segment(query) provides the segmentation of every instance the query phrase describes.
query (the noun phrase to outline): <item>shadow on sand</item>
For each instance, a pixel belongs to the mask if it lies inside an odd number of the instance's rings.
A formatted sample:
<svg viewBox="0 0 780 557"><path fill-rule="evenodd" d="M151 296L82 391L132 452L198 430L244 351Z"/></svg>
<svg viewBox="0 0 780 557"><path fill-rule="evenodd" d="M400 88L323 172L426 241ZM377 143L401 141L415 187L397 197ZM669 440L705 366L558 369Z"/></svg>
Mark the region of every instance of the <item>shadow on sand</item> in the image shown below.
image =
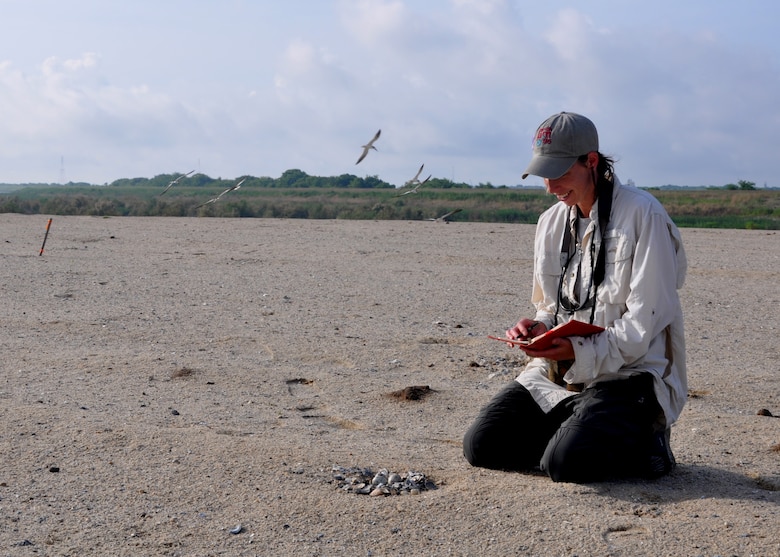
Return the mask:
<svg viewBox="0 0 780 557"><path fill-rule="evenodd" d="M653 481L629 481L607 482L590 484L596 493L624 500L636 501L637 497L646 498L652 502L676 502L688 500L713 498L768 502L777 504L780 500L780 475L761 475L741 474L711 466L692 464L678 464L674 471L669 475Z"/></svg>

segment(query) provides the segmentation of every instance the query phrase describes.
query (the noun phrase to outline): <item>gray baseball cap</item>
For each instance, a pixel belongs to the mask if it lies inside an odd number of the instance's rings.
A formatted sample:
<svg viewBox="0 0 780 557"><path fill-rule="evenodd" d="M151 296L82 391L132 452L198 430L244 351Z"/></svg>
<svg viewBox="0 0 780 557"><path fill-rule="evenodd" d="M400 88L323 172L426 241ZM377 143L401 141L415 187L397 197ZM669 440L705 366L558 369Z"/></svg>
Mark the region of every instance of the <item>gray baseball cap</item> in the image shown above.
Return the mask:
<svg viewBox="0 0 780 557"><path fill-rule="evenodd" d="M535 135L533 145L533 156L521 178L525 179L528 175L535 175L543 178L556 179L563 175L574 163L578 157L599 149L598 134L595 126L591 120L579 114L568 112L562 112L552 116L543 122L538 128Z"/></svg>

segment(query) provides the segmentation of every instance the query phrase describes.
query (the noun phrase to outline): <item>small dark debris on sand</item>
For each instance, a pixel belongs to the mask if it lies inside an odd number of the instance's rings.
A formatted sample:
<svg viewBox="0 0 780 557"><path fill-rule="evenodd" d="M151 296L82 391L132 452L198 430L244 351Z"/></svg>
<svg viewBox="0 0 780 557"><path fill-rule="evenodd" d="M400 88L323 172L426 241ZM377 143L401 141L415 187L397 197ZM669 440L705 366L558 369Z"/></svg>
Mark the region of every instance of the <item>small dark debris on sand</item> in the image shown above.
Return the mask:
<svg viewBox="0 0 780 557"><path fill-rule="evenodd" d="M192 375L196 371L193 369L185 366L175 370L171 374L171 379L187 377Z"/></svg>
<svg viewBox="0 0 780 557"><path fill-rule="evenodd" d="M292 379L286 380L286 384L289 385L298 384L307 385L313 383L313 381L305 378L296 378Z"/></svg>
<svg viewBox="0 0 780 557"><path fill-rule="evenodd" d="M390 393L390 396L402 400L410 401L415 400L421 400L423 399L435 391L428 386L408 386L403 389L396 391Z"/></svg>
<svg viewBox="0 0 780 557"><path fill-rule="evenodd" d="M699 398L701 398L705 396L710 394L710 391L706 390L698 389L689 389L688 392L688 397L692 399Z"/></svg>

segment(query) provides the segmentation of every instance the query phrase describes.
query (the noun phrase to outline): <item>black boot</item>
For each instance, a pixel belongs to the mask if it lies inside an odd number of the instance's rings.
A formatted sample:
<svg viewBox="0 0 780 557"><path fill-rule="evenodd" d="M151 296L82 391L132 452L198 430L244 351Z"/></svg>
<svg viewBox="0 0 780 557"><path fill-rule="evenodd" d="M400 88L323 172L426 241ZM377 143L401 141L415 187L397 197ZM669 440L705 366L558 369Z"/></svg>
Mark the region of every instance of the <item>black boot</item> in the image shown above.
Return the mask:
<svg viewBox="0 0 780 557"><path fill-rule="evenodd" d="M671 449L670 442L670 428L655 433L653 437L649 463L648 476L651 480L667 474L673 470L676 465L676 461Z"/></svg>

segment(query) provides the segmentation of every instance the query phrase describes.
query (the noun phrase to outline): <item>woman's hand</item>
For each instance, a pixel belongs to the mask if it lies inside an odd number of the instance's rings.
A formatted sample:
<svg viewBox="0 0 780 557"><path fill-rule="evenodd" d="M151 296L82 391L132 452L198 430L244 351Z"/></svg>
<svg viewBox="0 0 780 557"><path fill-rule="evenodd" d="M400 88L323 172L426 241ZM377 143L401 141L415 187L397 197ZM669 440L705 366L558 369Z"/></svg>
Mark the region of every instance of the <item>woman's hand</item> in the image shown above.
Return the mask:
<svg viewBox="0 0 780 557"><path fill-rule="evenodd" d="M552 346L544 350L534 350L529 346L519 345L518 347L526 353L529 357L536 358L544 358L557 361L566 360L574 360L575 356L572 344L569 338L563 337L553 339Z"/></svg>
<svg viewBox="0 0 780 557"><path fill-rule="evenodd" d="M530 357L535 358L545 358L557 361L574 359L574 351L571 342L568 338L558 338L553 340L552 346L544 350L534 350L531 346L519 345L517 346ZM506 331L506 337L512 340L523 339L532 339L547 332L546 324L526 318L522 318L514 327Z"/></svg>
<svg viewBox="0 0 780 557"><path fill-rule="evenodd" d="M526 318L522 318L513 328L507 330L505 334L510 340L525 339L531 339L546 332L547 328L543 323Z"/></svg>

